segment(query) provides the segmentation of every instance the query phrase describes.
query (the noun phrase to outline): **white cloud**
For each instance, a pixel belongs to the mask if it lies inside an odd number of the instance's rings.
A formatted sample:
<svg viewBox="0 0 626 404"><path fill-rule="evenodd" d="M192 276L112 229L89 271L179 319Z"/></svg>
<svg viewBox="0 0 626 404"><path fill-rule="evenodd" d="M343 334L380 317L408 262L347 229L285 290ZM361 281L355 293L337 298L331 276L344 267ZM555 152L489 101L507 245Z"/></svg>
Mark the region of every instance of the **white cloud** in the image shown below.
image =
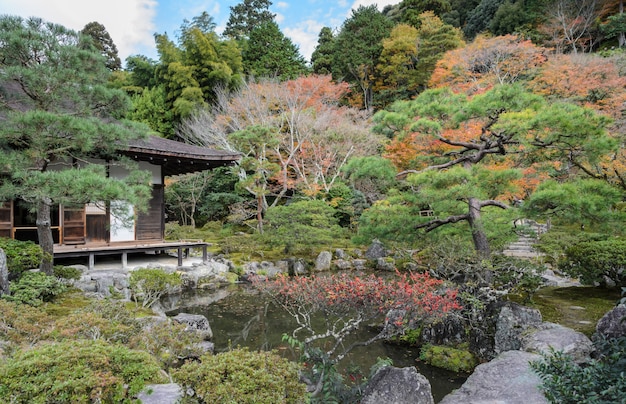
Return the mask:
<svg viewBox="0 0 626 404"><path fill-rule="evenodd" d="M157 0L109 0L105 2L100 2L80 0L0 0L0 8L4 14L17 15L27 18L34 16L78 31L90 22L96 21L102 24L110 35L118 49L119 56L123 60L133 54L143 54L150 57L154 57L154 39L153 35L156 31L154 20L156 13Z"/></svg>
<svg viewBox="0 0 626 404"><path fill-rule="evenodd" d="M284 34L292 40L299 48L301 54L309 61L314 50L317 45L319 34L324 25L320 21L310 20L306 20L298 23L297 27L290 27L284 28Z"/></svg>
<svg viewBox="0 0 626 404"><path fill-rule="evenodd" d="M286 2L282 1L280 2L276 2L278 3L274 4L275 7L281 9L285 9L289 8L289 4Z"/></svg>

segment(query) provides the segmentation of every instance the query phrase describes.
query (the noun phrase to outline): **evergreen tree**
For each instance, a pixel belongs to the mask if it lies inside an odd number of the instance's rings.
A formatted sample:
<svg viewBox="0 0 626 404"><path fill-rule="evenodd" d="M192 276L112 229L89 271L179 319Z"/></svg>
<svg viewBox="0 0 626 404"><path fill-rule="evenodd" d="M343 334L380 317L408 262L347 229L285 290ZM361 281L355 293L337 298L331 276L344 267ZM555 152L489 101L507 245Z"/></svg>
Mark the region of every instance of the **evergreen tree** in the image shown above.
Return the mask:
<svg viewBox="0 0 626 404"><path fill-rule="evenodd" d="M333 79L345 81L351 84L358 98L352 101L369 110L373 107L373 84L372 76L382 51L382 39L388 37L394 23L378 11L375 5L366 7L361 6L353 12L351 17L344 22L339 33L336 38L333 56Z"/></svg>
<svg viewBox="0 0 626 404"><path fill-rule="evenodd" d="M432 11L436 16L440 17L445 13L451 11L451 3L447 0L403 0L399 6L401 14L401 22L406 23L419 29L420 19L420 14L421 14L427 11Z"/></svg>
<svg viewBox="0 0 626 404"><path fill-rule="evenodd" d="M130 174L122 180L107 177L104 165L90 163L95 158L122 164L117 152L128 141L147 133L147 127L119 121L131 105L124 91L107 88L107 79L110 74L99 51L86 41L84 36L59 25L45 22L38 18L24 19L12 16L2 16L0 22L0 97L0 200L22 199L36 212L39 243L48 257L42 264L42 271L52 275L53 238L51 228L51 206L58 204L70 206L99 201L124 200L133 203L146 202L150 194L149 179L146 173L133 169L131 162L125 162Z"/></svg>
<svg viewBox="0 0 626 404"><path fill-rule="evenodd" d="M295 78L307 72L307 68L305 59L299 52L298 47L292 43L290 39L284 36L275 22L270 21L264 23L253 30L250 35L247 46L243 53L243 59L244 69L247 75L255 77L277 77L283 80Z"/></svg>
<svg viewBox="0 0 626 404"><path fill-rule="evenodd" d="M244 40L249 38L252 31L257 27L263 24L274 20L275 15L269 11L269 7L273 4L270 0L243 0L243 2L230 7L231 12L224 31L223 35L239 41Z"/></svg>
<svg viewBox="0 0 626 404"><path fill-rule="evenodd" d="M317 47L312 54L311 59L311 64L313 73L322 75L331 74L332 72L332 66L334 43L334 37L331 28L327 27L323 27L319 34Z"/></svg>
<svg viewBox="0 0 626 404"><path fill-rule="evenodd" d="M100 51L102 55L106 57L106 65L108 69L113 71L118 70L122 67L117 48L105 27L101 24L97 22L90 22L85 26L81 32L82 34L87 35L93 38L95 47Z"/></svg>
<svg viewBox="0 0 626 404"><path fill-rule="evenodd" d="M463 28L466 37L471 40L479 34L489 28L491 22L499 8L506 0L482 0L476 8L469 13L467 23Z"/></svg>

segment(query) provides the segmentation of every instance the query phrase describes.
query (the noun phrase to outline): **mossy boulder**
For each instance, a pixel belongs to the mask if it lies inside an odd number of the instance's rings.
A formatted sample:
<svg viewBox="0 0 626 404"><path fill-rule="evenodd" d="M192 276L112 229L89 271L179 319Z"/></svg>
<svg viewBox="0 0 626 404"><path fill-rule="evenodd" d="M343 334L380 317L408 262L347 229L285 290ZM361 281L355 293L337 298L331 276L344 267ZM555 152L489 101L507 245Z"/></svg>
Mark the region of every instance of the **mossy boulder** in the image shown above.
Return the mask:
<svg viewBox="0 0 626 404"><path fill-rule="evenodd" d="M470 373L478 365L478 361L472 353L465 349L458 348L447 346L433 345L427 344L422 347L420 354L420 359L426 363L433 366L449 370L455 372L463 372Z"/></svg>

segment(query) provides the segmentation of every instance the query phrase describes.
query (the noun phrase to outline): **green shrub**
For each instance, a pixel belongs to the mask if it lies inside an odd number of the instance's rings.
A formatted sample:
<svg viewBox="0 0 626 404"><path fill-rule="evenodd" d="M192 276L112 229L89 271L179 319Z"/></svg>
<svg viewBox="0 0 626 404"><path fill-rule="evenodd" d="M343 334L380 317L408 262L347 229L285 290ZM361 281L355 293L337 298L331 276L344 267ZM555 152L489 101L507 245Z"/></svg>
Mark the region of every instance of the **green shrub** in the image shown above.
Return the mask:
<svg viewBox="0 0 626 404"><path fill-rule="evenodd" d="M195 357L199 357L202 353L198 344L203 340L198 333L186 331L187 326L168 319L168 321L156 322L150 326L146 332L138 333L130 340L130 347L148 352L158 359L164 369L167 371L173 366L182 358Z"/></svg>
<svg viewBox="0 0 626 404"><path fill-rule="evenodd" d="M110 344L100 340L93 341L85 340L67 340L57 343L43 344L30 349L18 352L0 365L0 401L38 404L51 403L131 403L133 397L141 391L147 383L166 383L156 360L146 352L134 351L120 345Z"/></svg>
<svg viewBox="0 0 626 404"><path fill-rule="evenodd" d="M51 301L57 296L65 291L66 287L60 280L53 276L49 276L42 272L25 272L19 280L10 284L10 295L2 297L8 300L19 302L33 306L38 306L45 302Z"/></svg>
<svg viewBox="0 0 626 404"><path fill-rule="evenodd" d="M407 344L413 346L418 345L421 340L422 332L422 327L416 328L409 328L404 331L404 334L399 336L398 339L399 341Z"/></svg>
<svg viewBox="0 0 626 404"><path fill-rule="evenodd" d="M60 279L68 281L73 280L77 280L81 278L82 272L78 269L74 267L70 267L61 265L55 265L53 268L53 272L54 276Z"/></svg>
<svg viewBox="0 0 626 404"><path fill-rule="evenodd" d="M129 287L135 302L142 301L142 307L150 307L164 295L171 293L179 287L182 282L180 273L173 273L169 274L161 269L140 268L131 272L130 276Z"/></svg>
<svg viewBox="0 0 626 404"><path fill-rule="evenodd" d="M591 285L596 284L603 285L607 285L607 279L619 286L626 286L626 239L612 239L610 240L581 242L566 249L565 256L561 261L559 267L568 274L574 277L579 277L582 283Z"/></svg>
<svg viewBox="0 0 626 404"><path fill-rule="evenodd" d="M96 300L87 306L78 310L57 320L54 335L57 338L90 339L102 339L108 342L112 342L127 343L130 339L141 331L141 325L134 317L122 302L106 299L104 300Z"/></svg>
<svg viewBox="0 0 626 404"><path fill-rule="evenodd" d="M250 352L246 347L215 355L209 354L202 356L200 362L188 362L178 369L173 370L172 375L174 380L181 385L183 392L193 391L193 397L197 399L199 403L226 403L249 404L302 403L308 401L304 383L300 383L298 374L299 366L295 363L281 357L276 352Z"/></svg>
<svg viewBox="0 0 626 404"><path fill-rule="evenodd" d="M5 341L17 346L24 344L29 345L33 345L43 339L46 339L51 331L54 327L53 320L42 308L30 306L15 302L11 302L4 299L0 299L0 340Z"/></svg>
<svg viewBox="0 0 626 404"><path fill-rule="evenodd" d="M30 269L38 268L44 256L43 251L40 246L31 241L22 241L6 238L0 238L0 246L5 252L7 259L7 264L9 272L15 277Z"/></svg>
<svg viewBox="0 0 626 404"><path fill-rule="evenodd" d="M425 362L433 366L438 367L456 372L472 372L479 362L473 354L466 350L445 346L439 346L427 344L422 347L420 354L420 359Z"/></svg>
<svg viewBox="0 0 626 404"><path fill-rule="evenodd" d="M338 224L338 220L335 216L336 210L323 201L319 200L302 200L283 206L278 206L268 210L265 217L269 224L266 228L265 241L269 244L275 246L283 246L286 253L303 251L308 252L314 246L332 245L337 239L346 238L345 232Z"/></svg>
<svg viewBox="0 0 626 404"><path fill-rule="evenodd" d="M495 290L507 290L509 297L519 297L522 303L526 303L530 301L535 293L543 283L541 275L544 272L545 268L528 260L514 257L510 257L498 255L494 255L489 261L484 261L483 265L493 273L492 285Z"/></svg>
<svg viewBox="0 0 626 404"><path fill-rule="evenodd" d="M615 339L601 339L594 341L598 359L583 365L578 365L567 355L559 351L544 354L542 360L531 362L531 368L538 373L542 380L542 390L547 399L553 403L577 404L582 403L623 403L626 399L626 378L623 373L626 368L626 336Z"/></svg>
<svg viewBox="0 0 626 404"><path fill-rule="evenodd" d="M534 246L536 249L544 254L544 260L548 263L555 265L558 265L559 260L564 256L566 249L581 242L606 240L608 236L597 233L583 232L576 229L566 229L562 230L554 229L556 230L551 230L541 235L538 242Z"/></svg>

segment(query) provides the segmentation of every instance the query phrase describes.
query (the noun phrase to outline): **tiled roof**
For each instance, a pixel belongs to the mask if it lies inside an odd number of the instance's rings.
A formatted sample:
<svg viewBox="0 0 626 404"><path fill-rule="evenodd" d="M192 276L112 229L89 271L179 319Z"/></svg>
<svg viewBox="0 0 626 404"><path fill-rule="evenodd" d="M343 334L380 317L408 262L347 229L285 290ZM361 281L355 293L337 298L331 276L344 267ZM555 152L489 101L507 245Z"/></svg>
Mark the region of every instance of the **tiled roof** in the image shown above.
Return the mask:
<svg viewBox="0 0 626 404"><path fill-rule="evenodd" d="M138 161L146 161L162 166L164 175L168 176L204 170L226 165L232 164L240 158L240 154L229 151L212 149L158 137L156 136L150 136L144 139L130 141L128 146L123 148L120 152Z"/></svg>

